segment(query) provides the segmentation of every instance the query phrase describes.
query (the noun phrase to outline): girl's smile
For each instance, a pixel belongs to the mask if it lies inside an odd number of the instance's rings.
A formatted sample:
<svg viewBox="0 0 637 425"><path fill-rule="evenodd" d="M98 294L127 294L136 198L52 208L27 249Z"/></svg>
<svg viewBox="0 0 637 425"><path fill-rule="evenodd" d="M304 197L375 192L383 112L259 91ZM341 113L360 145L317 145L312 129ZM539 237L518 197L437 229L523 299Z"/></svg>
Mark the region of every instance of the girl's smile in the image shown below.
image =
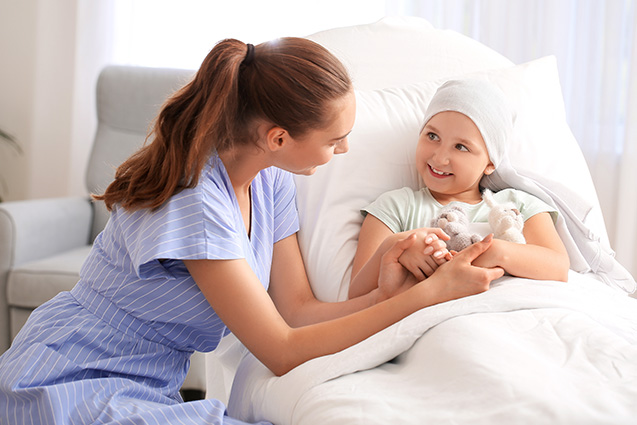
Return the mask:
<svg viewBox="0 0 637 425"><path fill-rule="evenodd" d="M429 170L435 179L436 178L443 178L448 177L454 175L451 173L449 173L439 170L432 166L433 165L428 164Z"/></svg>

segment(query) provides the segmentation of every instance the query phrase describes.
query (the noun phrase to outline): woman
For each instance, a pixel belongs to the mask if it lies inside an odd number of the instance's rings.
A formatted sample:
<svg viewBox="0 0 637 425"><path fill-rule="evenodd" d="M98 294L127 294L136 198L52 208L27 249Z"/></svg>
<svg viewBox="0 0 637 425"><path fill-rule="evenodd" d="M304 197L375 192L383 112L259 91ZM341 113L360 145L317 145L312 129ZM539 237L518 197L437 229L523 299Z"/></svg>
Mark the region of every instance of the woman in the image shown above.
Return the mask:
<svg viewBox="0 0 637 425"><path fill-rule="evenodd" d="M322 303L315 299L308 283L296 237L298 223L292 174L311 174L334 155L347 152L347 139L355 117L355 102L351 82L342 64L319 45L305 39L285 38L255 46L225 39L213 48L192 81L172 97L160 111L148 144L118 167L114 182L98 198L112 211L109 222L95 242L75 288L38 308L0 361L0 420L9 423L237 423L225 415L225 407L215 399L182 403L179 394L193 350L212 351L224 335L232 331L252 353L274 373L281 375L307 360L347 348L425 306L486 290L490 281L502 275L502 270L475 268L469 263L489 246L489 240L442 268L424 284L404 285L407 275L397 258L422 235L414 234L384 249L377 291L342 303Z"/></svg>

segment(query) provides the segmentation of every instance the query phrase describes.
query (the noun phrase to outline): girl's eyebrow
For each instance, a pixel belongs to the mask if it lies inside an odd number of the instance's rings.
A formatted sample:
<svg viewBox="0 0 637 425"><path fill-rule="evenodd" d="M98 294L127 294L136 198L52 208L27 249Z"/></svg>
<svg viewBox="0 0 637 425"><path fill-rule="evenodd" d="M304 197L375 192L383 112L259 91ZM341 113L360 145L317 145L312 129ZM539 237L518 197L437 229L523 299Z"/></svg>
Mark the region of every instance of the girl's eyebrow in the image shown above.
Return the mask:
<svg viewBox="0 0 637 425"><path fill-rule="evenodd" d="M426 124L423 129L423 130L428 129L433 132L436 132L437 134L438 130L432 125L428 124Z"/></svg>
<svg viewBox="0 0 637 425"><path fill-rule="evenodd" d="M463 144L468 146L471 147L476 145L476 143L470 139L462 138L460 138L460 142Z"/></svg>
<svg viewBox="0 0 637 425"><path fill-rule="evenodd" d="M461 143L468 146L469 147L474 147L476 146L476 142L470 139L464 138L460 138L459 141ZM422 131L426 130L430 131L434 133L439 133L439 130L434 127L433 125L428 124L426 124Z"/></svg>

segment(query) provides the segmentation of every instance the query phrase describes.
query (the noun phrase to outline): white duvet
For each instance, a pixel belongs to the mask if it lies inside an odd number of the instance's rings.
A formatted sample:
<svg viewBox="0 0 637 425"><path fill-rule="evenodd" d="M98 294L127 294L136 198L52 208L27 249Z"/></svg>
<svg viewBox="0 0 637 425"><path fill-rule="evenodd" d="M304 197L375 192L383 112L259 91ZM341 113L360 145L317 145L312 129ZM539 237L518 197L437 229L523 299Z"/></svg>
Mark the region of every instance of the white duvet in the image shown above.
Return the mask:
<svg viewBox="0 0 637 425"><path fill-rule="evenodd" d="M613 258L595 190L583 155L567 123L555 58L544 58L514 66L498 61L472 44L452 54L464 42L447 31L427 30L384 23L345 31L347 43L335 36L334 46L350 46L349 37L365 37L363 46L391 46L392 52L409 52L409 64L421 57L433 63L404 67L418 70L419 78L398 86L356 91L357 109L356 124L349 138L350 153L336 157L310 177L295 177L300 224L299 242L314 295L322 301L345 300L364 207L385 191L408 186L415 190L421 185L415 164L416 140L429 99L446 77L465 74L497 83L516 110L515 133L507 152L510 168L494 186L511 185L554 202L564 220L557 224L570 255L572 269L568 283L534 281L510 277L501 278L485 293L423 309L347 350L304 363L282 377L276 377L250 354L245 354L234 374L238 350L226 347L220 372L208 380L209 384L223 383L220 393L227 394L226 381L235 376L227 407L230 415L247 421L268 420L277 425L434 424L493 424L608 425L637 424L637 300L612 287L633 291L636 282ZM387 74L384 55L352 48L347 59L367 74ZM485 57L484 64L465 65L472 52L476 58ZM585 272L599 270L596 277Z"/></svg>
<svg viewBox="0 0 637 425"><path fill-rule="evenodd" d="M426 424L637 424L637 301L601 283L593 277L572 272L568 283L544 282L508 277L497 280L486 293L426 308L347 350L307 362L281 377L276 377L250 354L246 354L238 367L229 401L229 414L247 421L266 419L276 424Z"/></svg>

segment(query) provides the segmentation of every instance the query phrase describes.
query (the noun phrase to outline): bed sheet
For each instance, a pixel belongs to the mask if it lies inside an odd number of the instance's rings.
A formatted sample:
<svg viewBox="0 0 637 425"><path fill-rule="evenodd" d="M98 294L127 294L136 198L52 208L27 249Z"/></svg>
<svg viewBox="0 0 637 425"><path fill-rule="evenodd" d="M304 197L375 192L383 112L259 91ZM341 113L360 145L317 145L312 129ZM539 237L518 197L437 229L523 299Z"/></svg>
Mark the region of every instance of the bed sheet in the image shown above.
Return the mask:
<svg viewBox="0 0 637 425"><path fill-rule="evenodd" d="M249 421L265 419L277 424L416 424L429 423L484 424L504 423L511 424L634 424L637 415L637 301L599 282L593 275L571 272L568 283L537 281L508 277L495 281L488 292L423 309L364 341L341 352L310 361L277 378L249 353L244 356L237 370L228 406L230 415Z"/></svg>

